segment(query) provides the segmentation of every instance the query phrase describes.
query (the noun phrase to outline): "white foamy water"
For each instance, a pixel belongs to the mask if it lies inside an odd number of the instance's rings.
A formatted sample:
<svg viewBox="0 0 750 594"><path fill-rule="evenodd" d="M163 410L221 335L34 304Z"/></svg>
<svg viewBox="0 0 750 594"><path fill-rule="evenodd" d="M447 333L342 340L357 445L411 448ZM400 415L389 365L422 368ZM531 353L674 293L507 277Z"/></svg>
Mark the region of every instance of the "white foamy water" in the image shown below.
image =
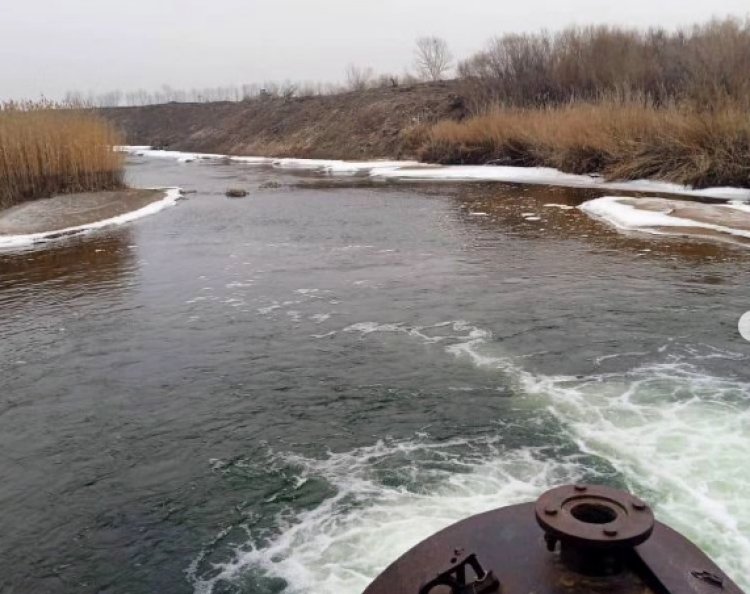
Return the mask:
<svg viewBox="0 0 750 594"><path fill-rule="evenodd" d="M750 486L750 383L712 376L700 370L701 360L743 357L707 347L673 354L661 353L662 362L633 367L627 371L583 377L550 376L529 372L492 341L492 333L462 320L422 327L396 323L361 322L343 330L367 340L378 334L400 335L440 348L465 363L497 371L499 382L512 385L520 406L553 414L583 455L599 456L616 469L632 490L652 503L659 517L703 547L742 587L750 584L750 510L747 505ZM325 592L332 594L357 594L393 560L432 533L470 515L512 503L532 500L552 486L576 480L590 470L579 457L561 457L530 448L513 449L491 441L436 443L424 438L408 442L382 443L318 460L286 455L285 459L301 468L302 481L320 477L334 487L337 494L311 510L280 521L279 532L268 545L238 553L233 562L217 567L212 577L203 579L193 572L196 593L209 593L220 580L236 580L248 569L286 580L289 593ZM406 471L422 489L388 486L378 479L376 470L383 460L396 457L409 460ZM426 452L443 460L443 466L425 463Z"/></svg>
<svg viewBox="0 0 750 594"><path fill-rule="evenodd" d="M742 587L750 584L750 510L747 505L750 490L750 383L707 375L696 364L705 359L743 356L706 347L705 352L689 349L682 355L665 355L666 361L619 372L579 378L533 374L519 365L518 360L498 350L490 332L462 320L422 327L396 323L361 322L343 329L367 339L377 333L400 334L443 349L458 359L479 367L493 369L510 381L523 406L545 410L556 417L582 452L606 459L622 476L631 489L654 505L658 517L700 545ZM324 478L338 493L316 508L284 521L276 538L268 546L241 553L209 580L194 576L196 593L210 593L218 580L235 579L250 568L287 580L289 593L357 594L392 561L429 535L465 517L504 505L533 500L549 487L579 479L587 470L580 460L555 458L533 449L510 449L487 442L432 443L427 440L377 445L316 460L291 456L285 457L302 468L302 476ZM409 460L415 481L426 486L420 491L384 485L377 479L375 469L383 459L399 455ZM455 467L448 471L419 463L427 450Z"/></svg>
<svg viewBox="0 0 750 594"><path fill-rule="evenodd" d="M344 329L366 335L383 332L404 334L432 344L449 340L446 351L475 365L496 369L516 386L519 397L534 400L528 405L544 407L558 418L582 451L604 458L620 472L633 490L652 501L660 517L704 547L740 584L750 572L750 513L747 509L747 495L750 491L750 414L747 406L750 390L748 383L705 375L694 364L678 360L633 369L627 372L576 378L536 375L522 369L513 358L493 351L490 333L460 320L429 327L411 327L401 324L359 323ZM385 487L368 476L373 462L400 449L445 448L445 444L407 443L336 454L325 460L298 460L307 473L326 478L339 493L319 507L296 518L270 547L246 553L224 568L220 577L229 578L252 565L288 581L292 592L324 591L341 594L359 592L378 571L421 539L463 517L517 501L532 500L550 486L576 479L584 470L576 461L543 459L530 450L498 450L465 464L465 472L445 474L435 488L419 493ZM338 503L353 497L359 502L350 509ZM211 582L198 582L198 591L211 591ZM416 466L413 472L430 472Z"/></svg>
<svg viewBox="0 0 750 594"><path fill-rule="evenodd" d="M283 460L300 468L300 486L310 479L323 479L336 489L336 494L314 509L299 514L291 520L280 520L280 533L268 545L239 553L233 562L217 567L218 572L209 579L200 579L195 570L202 559L197 559L190 571L196 593L209 594L220 581L234 581L249 569L282 578L288 583L287 593L359 594L375 576L398 556L431 534L465 517L501 506L530 500L552 485L578 480L584 470L575 460L565 463L553 462L531 450L504 450L486 441L459 440L443 443L416 440L406 442L384 443L330 456L321 460L289 455ZM423 490L384 485L377 475L378 464L393 458L412 460L401 472L411 475L415 483L433 485ZM478 449L476 456L467 455L467 449ZM423 464L427 457L433 464Z"/></svg>
<svg viewBox="0 0 750 594"><path fill-rule="evenodd" d="M478 366L497 369L516 384L516 392L521 397L535 400L534 405L543 406L558 418L582 451L604 458L618 470L634 491L651 502L660 518L685 534L715 558L726 572L746 587L750 582L750 510L748 504L750 487L750 382L709 376L698 367L701 360L725 357L735 359L741 355L706 348L704 353L689 348L687 353L667 357L665 362L636 367L625 372L595 375L582 378L538 375L526 371L507 355L493 352L488 335L448 347L449 352L468 359Z"/></svg>
<svg viewBox="0 0 750 594"><path fill-rule="evenodd" d="M750 413L748 402L750 387L747 383L708 376L690 363L673 362L636 368L626 373L590 377L583 382L558 378L528 377L527 391L550 399L550 409L568 429L581 450L606 458L635 489L654 504L660 518L687 535L718 560L724 570L741 582L750 574L750 513L747 508L750 488Z"/></svg>

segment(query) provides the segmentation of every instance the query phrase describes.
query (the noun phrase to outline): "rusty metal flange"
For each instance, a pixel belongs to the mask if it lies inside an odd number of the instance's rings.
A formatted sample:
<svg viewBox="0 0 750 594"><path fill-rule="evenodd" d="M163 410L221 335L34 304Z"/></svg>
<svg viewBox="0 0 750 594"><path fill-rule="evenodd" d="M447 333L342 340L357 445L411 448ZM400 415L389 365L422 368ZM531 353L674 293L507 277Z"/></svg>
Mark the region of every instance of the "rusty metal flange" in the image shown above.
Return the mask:
<svg viewBox="0 0 750 594"><path fill-rule="evenodd" d="M549 538L558 540L563 543L587 548L606 549L622 549L631 548L645 542L650 536L653 530L655 521L652 510L643 501L628 493L603 486L579 485L570 485L554 489L542 495L535 504L536 519Z"/></svg>

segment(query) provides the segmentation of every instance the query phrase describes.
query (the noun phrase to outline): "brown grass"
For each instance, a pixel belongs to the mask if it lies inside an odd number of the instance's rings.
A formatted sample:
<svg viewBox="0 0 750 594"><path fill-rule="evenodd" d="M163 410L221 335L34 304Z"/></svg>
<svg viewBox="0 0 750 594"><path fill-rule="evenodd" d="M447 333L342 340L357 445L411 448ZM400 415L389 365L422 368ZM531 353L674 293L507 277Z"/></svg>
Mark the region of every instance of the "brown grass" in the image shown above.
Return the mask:
<svg viewBox="0 0 750 594"><path fill-rule="evenodd" d="M61 109L51 104L0 104L0 208L6 208L23 201L65 193L116 189L124 187L122 157L111 149L122 141L111 124L96 116L77 109Z"/></svg>
<svg viewBox="0 0 750 594"><path fill-rule="evenodd" d="M750 187L750 18L718 20L676 32L661 29L639 30L602 26L568 29L558 33L512 34L491 40L485 49L459 64L459 81L468 109L478 116L460 123L443 121L420 135L421 159L444 163L489 163L553 167L573 173L601 173L611 179L651 178L696 186L731 185Z"/></svg>
<svg viewBox="0 0 750 594"><path fill-rule="evenodd" d="M562 106L536 109L500 108L462 122L444 121L433 126L425 135L419 157L430 162L469 164L502 164L522 166L547 166L574 173L600 173L610 179L656 179L700 187L723 185L750 187L750 113L730 103L707 110L675 105L658 107L642 102L605 101L596 103L573 103Z"/></svg>

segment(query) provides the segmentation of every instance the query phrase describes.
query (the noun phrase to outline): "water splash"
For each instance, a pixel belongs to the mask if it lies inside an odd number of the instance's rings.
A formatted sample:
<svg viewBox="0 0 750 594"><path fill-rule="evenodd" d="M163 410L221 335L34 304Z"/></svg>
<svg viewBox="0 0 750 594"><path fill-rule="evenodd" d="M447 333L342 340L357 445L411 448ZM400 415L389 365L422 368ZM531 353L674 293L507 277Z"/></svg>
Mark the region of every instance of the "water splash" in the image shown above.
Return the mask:
<svg viewBox="0 0 750 594"><path fill-rule="evenodd" d="M590 455L604 460L617 470L628 487L654 504L658 516L698 543L742 586L750 586L750 513L747 509L747 494L750 490L750 384L736 379L711 376L699 367L701 362L716 358L738 359L741 355L708 347L684 347L678 352L660 349L663 361L633 367L625 372L596 374L584 377L550 376L530 372L492 340L491 332L464 321L450 321L430 326L411 326L401 323L362 322L343 329L367 339L382 333L396 334L441 347L450 355L479 367L497 370L513 387L520 402L554 416L583 455L577 457L531 448L508 448L498 438L434 443L424 436L414 441L386 442L318 459L276 454L298 468L301 482L320 478L332 487L334 493L309 510L279 516L275 535L260 544L250 535L250 546L237 551L231 561L213 565L211 572L199 571L199 562L190 569L196 593L213 593L217 584L240 580L250 571L283 579L286 593L320 592L348 594L359 592L398 555L434 532L462 518L500 506L533 499L549 487L591 475ZM396 468L401 480L383 480L382 464Z"/></svg>
<svg viewBox="0 0 750 594"><path fill-rule="evenodd" d="M213 593L219 584L236 582L251 572L281 578L287 583L286 593L324 592L332 594L358 593L396 557L433 533L465 517L502 506L534 499L539 493L556 484L578 480L584 474L584 464L574 458L561 462L540 449L507 449L493 440L455 440L436 444L424 438L410 441L380 442L374 445L317 459L289 454L277 454L278 459L297 468L299 490L309 481L324 480L336 493L312 509L291 515L279 514L277 533L268 541L256 544L264 538L249 532L250 547L236 552L232 561L212 565L211 571L200 571L202 557L189 570L197 594Z"/></svg>

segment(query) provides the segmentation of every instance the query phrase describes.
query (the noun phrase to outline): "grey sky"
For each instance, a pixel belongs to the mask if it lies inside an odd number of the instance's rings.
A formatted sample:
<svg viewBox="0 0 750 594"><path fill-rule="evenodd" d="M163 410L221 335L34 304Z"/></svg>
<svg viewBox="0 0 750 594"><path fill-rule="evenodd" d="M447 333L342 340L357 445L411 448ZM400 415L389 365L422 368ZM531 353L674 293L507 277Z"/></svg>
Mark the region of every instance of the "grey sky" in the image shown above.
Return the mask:
<svg viewBox="0 0 750 594"><path fill-rule="evenodd" d="M349 0L0 0L0 97L58 97L68 90L157 89L165 83L178 88L203 87L287 79L339 81L348 62L386 72L401 72L411 64L413 40L419 35L436 34L447 39L455 55L462 57L481 47L488 37L502 33L561 28L570 24L608 23L639 26L659 25L671 28L726 15L745 16L750 12L749 0L629 0L625 2L602 0L381 0L365 2Z"/></svg>

